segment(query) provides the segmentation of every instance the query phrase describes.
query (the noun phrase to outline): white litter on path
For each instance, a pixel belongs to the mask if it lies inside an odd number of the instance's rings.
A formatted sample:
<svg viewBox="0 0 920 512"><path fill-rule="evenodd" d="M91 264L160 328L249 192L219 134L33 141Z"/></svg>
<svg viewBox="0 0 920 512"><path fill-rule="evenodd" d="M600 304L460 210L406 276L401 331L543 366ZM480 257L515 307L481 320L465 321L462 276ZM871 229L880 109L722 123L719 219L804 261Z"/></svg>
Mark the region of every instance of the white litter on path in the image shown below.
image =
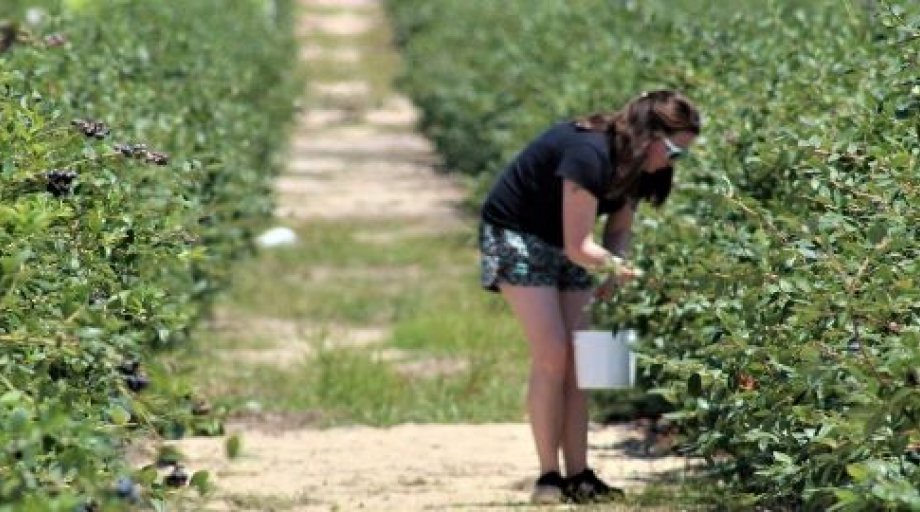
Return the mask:
<svg viewBox="0 0 920 512"><path fill-rule="evenodd" d="M289 228L285 227L273 227L257 237L256 242L259 246L264 248L295 244L299 240L295 232Z"/></svg>

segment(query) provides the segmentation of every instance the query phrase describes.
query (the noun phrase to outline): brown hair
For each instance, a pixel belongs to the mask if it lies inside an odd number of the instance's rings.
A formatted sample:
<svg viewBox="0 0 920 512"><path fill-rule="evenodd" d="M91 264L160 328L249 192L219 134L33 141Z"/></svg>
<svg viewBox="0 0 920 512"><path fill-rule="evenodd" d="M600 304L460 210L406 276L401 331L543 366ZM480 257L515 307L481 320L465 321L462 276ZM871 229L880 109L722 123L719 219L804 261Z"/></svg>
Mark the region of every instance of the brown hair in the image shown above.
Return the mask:
<svg viewBox="0 0 920 512"><path fill-rule="evenodd" d="M657 207L664 203L670 192L673 180L673 168L669 167L654 173L645 173L641 168L647 147L655 137L685 131L698 135L701 130L700 116L697 110L689 100L680 93L667 90L647 91L630 101L620 110L611 114L597 113L575 120L575 125L580 129L605 133L608 139L614 171L607 198L615 200L616 210L629 198L645 199Z"/></svg>

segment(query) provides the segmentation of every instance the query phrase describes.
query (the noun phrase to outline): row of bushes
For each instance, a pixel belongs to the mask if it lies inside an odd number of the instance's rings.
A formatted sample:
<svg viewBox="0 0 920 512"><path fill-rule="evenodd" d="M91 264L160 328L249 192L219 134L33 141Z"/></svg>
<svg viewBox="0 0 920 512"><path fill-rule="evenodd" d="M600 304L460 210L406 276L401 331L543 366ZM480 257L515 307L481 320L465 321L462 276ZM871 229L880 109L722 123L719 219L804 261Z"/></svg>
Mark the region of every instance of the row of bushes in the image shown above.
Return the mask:
<svg viewBox="0 0 920 512"><path fill-rule="evenodd" d="M231 276L233 260L250 252L252 235L268 222L272 209L270 188L297 89L290 21L293 2L282 0L215 0L140 2L132 0L5 0L0 7L0 232L0 511L117 510L141 502L162 502L170 484L184 484L180 471L165 482L152 467L138 472L124 462L125 443L142 431L174 438L189 430L217 433L221 425L188 385L175 379L156 360L156 353L182 343ZM204 474L191 480L203 486Z"/></svg>
<svg viewBox="0 0 920 512"><path fill-rule="evenodd" d="M593 111L614 109L643 89L674 88L695 99L704 114L704 133L694 150L694 158L679 167L677 194L661 213L643 209L636 230L635 259L649 276L599 308L598 317L608 328L628 324L643 331L644 376L674 408L671 417L681 422L687 452L705 457L728 486L738 507L817 510L920 509L920 428L920 345L920 298L916 283L920 140L920 18L916 5L879 2L737 2L730 9L691 1L510 2L389 0L388 5L408 62L404 85L424 110L423 124L452 168L476 176L486 186L525 142L553 121Z"/></svg>

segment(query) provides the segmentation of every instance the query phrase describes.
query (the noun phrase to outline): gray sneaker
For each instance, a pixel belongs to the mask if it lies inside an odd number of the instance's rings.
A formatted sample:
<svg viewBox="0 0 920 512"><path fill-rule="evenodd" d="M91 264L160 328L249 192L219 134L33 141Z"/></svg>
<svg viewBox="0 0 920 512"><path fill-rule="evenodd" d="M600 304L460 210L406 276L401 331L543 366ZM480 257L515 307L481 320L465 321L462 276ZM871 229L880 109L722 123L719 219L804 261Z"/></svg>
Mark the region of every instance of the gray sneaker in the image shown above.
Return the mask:
<svg viewBox="0 0 920 512"><path fill-rule="evenodd" d="M558 471L551 471L542 475L536 480L531 498L531 503L538 505L553 505L563 503L565 496L563 490L565 485L565 481Z"/></svg>

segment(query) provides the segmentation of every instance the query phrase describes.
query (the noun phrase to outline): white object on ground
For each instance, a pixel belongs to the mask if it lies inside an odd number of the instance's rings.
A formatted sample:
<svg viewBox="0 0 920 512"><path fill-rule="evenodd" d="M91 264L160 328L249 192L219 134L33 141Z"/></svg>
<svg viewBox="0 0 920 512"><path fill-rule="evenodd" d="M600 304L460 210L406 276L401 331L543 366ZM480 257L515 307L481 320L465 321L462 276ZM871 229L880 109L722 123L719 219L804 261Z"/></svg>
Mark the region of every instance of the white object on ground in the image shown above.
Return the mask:
<svg viewBox="0 0 920 512"><path fill-rule="evenodd" d="M284 245L291 245L297 242L298 238L295 232L289 228L285 227L273 227L257 237L256 242L260 247L272 247Z"/></svg>
<svg viewBox="0 0 920 512"><path fill-rule="evenodd" d="M43 9L35 7L32 7L27 10L25 14L25 20L29 25L36 26L40 24L44 21L47 16L47 12Z"/></svg>
<svg viewBox="0 0 920 512"><path fill-rule="evenodd" d="M580 389L608 389L633 387L635 383L635 356L630 347L637 337L635 330L611 331L584 330L574 332L574 339L577 384Z"/></svg>

